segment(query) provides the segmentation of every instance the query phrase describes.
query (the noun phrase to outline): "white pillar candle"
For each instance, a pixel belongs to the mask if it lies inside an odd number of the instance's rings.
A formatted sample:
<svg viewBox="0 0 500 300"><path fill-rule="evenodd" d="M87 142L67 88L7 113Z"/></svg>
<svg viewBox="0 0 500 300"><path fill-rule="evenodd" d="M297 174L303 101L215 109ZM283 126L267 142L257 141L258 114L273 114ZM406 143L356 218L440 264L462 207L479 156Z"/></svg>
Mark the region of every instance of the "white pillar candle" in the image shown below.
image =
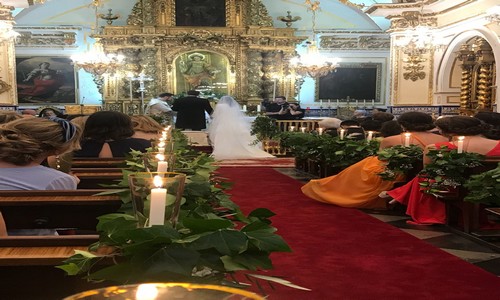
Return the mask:
<svg viewBox="0 0 500 300"><path fill-rule="evenodd" d="M156 157L158 160L157 172L167 172L168 170L168 163L169 162L165 161L165 155L161 154L157 154Z"/></svg>
<svg viewBox="0 0 500 300"><path fill-rule="evenodd" d="M305 133L306 131L306 127L301 127L300 129L302 133Z"/></svg>
<svg viewBox="0 0 500 300"><path fill-rule="evenodd" d="M340 129L340 140L343 140L345 135L345 129Z"/></svg>
<svg viewBox="0 0 500 300"><path fill-rule="evenodd" d="M242 107L244 112L247 112L247 105L243 105L243 107Z"/></svg>
<svg viewBox="0 0 500 300"><path fill-rule="evenodd" d="M356 100L355 105L356 108L358 108L359 104L358 100Z"/></svg>
<svg viewBox="0 0 500 300"><path fill-rule="evenodd" d="M368 131L367 141L371 141L373 138L373 131Z"/></svg>
<svg viewBox="0 0 500 300"><path fill-rule="evenodd" d="M323 134L324 130L324 128L320 127L318 129L318 134L321 135Z"/></svg>
<svg viewBox="0 0 500 300"><path fill-rule="evenodd" d="M366 108L366 101L364 98L363 103L363 107Z"/></svg>
<svg viewBox="0 0 500 300"><path fill-rule="evenodd" d="M157 187L152 189L151 188L150 203L149 226L156 225L164 225L166 200L167 192L166 188L162 188L162 179L160 176L156 175L153 180L153 184Z"/></svg>
<svg viewBox="0 0 500 300"><path fill-rule="evenodd" d="M259 105L261 104L257 105L257 112L261 112L261 105Z"/></svg>
<svg viewBox="0 0 500 300"><path fill-rule="evenodd" d="M336 106L338 109L339 105L339 99L337 99L336 102Z"/></svg>
<svg viewBox="0 0 500 300"><path fill-rule="evenodd" d="M463 153L463 148L465 136L460 136L458 137L457 146L457 153Z"/></svg>
<svg viewBox="0 0 500 300"><path fill-rule="evenodd" d="M372 99L371 104L372 108L374 108L375 107L375 103L374 99Z"/></svg>
<svg viewBox="0 0 500 300"><path fill-rule="evenodd" d="M289 131L293 132L294 130L295 132L295 126L290 126L289 129Z"/></svg>
<svg viewBox="0 0 500 300"><path fill-rule="evenodd" d="M274 81L273 86L273 93L272 102L274 102L276 97L276 92L277 82L277 78L274 78L273 81Z"/></svg>
<svg viewBox="0 0 500 300"><path fill-rule="evenodd" d="M331 108L331 100L328 100L328 108Z"/></svg>
<svg viewBox="0 0 500 300"><path fill-rule="evenodd" d="M323 107L323 100L320 100L320 107Z"/></svg>
<svg viewBox="0 0 500 300"><path fill-rule="evenodd" d="M404 145L405 147L409 147L410 145L410 143L411 133L406 133L404 135L405 137L404 141Z"/></svg>
<svg viewBox="0 0 500 300"><path fill-rule="evenodd" d="M163 142L158 143L158 152L162 154L164 154L165 150L165 142L161 141Z"/></svg>

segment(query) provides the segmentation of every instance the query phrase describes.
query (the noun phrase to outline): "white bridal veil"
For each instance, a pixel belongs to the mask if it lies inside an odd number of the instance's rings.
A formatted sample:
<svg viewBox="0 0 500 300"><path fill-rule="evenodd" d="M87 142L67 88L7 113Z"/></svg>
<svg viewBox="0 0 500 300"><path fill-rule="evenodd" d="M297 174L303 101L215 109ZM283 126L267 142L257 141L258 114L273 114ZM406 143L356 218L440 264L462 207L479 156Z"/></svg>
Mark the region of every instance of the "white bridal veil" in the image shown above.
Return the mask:
<svg viewBox="0 0 500 300"><path fill-rule="evenodd" d="M241 107L238 102L234 100L231 96L223 96L218 102L212 114L212 121L208 128L208 132L213 148L212 156L217 160L226 159L260 158L269 157L273 156L262 150L260 144L255 145L255 137L250 135L251 127L251 120L241 111Z"/></svg>

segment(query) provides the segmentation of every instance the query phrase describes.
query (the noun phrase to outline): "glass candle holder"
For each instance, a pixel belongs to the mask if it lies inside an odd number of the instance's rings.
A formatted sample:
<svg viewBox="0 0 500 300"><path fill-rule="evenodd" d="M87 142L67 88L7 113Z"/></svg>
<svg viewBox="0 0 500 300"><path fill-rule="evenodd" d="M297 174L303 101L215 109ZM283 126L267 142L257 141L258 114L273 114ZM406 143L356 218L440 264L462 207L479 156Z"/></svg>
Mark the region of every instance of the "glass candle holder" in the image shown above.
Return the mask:
<svg viewBox="0 0 500 300"><path fill-rule="evenodd" d="M149 152L144 155L144 164L146 168L149 172L173 172L175 167L176 159L176 155L172 153Z"/></svg>
<svg viewBox="0 0 500 300"><path fill-rule="evenodd" d="M182 173L168 172L139 172L128 175L128 178L134 213L139 220L143 216L148 217L148 225L163 225L166 220L174 226L177 222L185 183L186 175Z"/></svg>
<svg viewBox="0 0 500 300"><path fill-rule="evenodd" d="M174 141L172 140L166 140L162 141L152 141L151 143L153 151L156 152L168 154L173 153L175 148Z"/></svg>
<svg viewBox="0 0 500 300"><path fill-rule="evenodd" d="M100 300L104 299L123 300L127 299L134 300L147 300L192 299L215 300L229 299L234 300L265 300L265 298L255 293L235 288L225 286L202 284L180 283L146 283L142 284L115 286L86 291L65 298L62 300Z"/></svg>

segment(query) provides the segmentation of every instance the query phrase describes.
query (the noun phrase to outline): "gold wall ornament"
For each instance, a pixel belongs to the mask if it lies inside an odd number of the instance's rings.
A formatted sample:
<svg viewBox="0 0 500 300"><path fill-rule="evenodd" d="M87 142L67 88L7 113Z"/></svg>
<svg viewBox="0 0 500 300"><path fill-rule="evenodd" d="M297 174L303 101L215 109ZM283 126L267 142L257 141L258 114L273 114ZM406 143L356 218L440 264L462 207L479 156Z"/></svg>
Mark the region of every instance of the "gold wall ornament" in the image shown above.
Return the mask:
<svg viewBox="0 0 500 300"><path fill-rule="evenodd" d="M390 49L390 38L388 34L367 34L361 31L359 32L351 32L347 33L341 32L333 32L332 35L324 35L320 37L320 45L321 49L350 50L365 50L369 51L378 50L386 50Z"/></svg>
<svg viewBox="0 0 500 300"><path fill-rule="evenodd" d="M77 31L82 29L80 28L70 27L66 28L62 27L19 27L15 26L14 29L20 34L15 40L15 46L18 48L31 48L35 47L40 48L59 48L63 47L68 48L77 48L76 39Z"/></svg>
<svg viewBox="0 0 500 300"><path fill-rule="evenodd" d="M420 56L412 55L411 55L406 58L403 59L403 62L407 65L403 66L403 69L407 71L403 73L403 77L405 80L409 80L416 81L419 79L423 79L426 77L426 73L422 70L426 67L420 64L428 60L427 59Z"/></svg>

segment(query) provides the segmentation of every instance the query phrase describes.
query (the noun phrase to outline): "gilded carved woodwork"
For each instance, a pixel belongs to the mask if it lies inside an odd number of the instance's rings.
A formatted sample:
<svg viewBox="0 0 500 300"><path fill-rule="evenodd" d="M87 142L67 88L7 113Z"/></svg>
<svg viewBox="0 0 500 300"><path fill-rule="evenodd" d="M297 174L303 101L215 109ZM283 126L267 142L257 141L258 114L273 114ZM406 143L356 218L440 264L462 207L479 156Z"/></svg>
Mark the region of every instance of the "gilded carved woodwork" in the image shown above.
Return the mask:
<svg viewBox="0 0 500 300"><path fill-rule="evenodd" d="M423 15L420 11L404 11L401 15L392 17L391 20L391 25L389 31L393 31L404 30L410 28L414 28L417 26L437 27L437 18L435 17Z"/></svg>
<svg viewBox="0 0 500 300"><path fill-rule="evenodd" d="M405 64L402 68L407 72L403 72L403 77L405 80L409 80L416 81L420 79L424 79L426 76L426 74L424 70L425 66L420 64L426 61L428 60L422 56L410 55L402 60Z"/></svg>
<svg viewBox="0 0 500 300"><path fill-rule="evenodd" d="M320 39L320 46L322 49L343 50L386 50L390 49L390 39L388 35L359 35L355 36L335 35L329 35L327 36L322 36Z"/></svg>
<svg viewBox="0 0 500 300"><path fill-rule="evenodd" d="M12 89L12 86L8 83L0 79L0 94L1 94L8 91Z"/></svg>
<svg viewBox="0 0 500 300"><path fill-rule="evenodd" d="M167 91L175 93L186 92L176 85L176 77L179 73L179 58L187 53L199 52L226 57L228 68L228 92L232 93L237 99L257 101L256 98L270 97L272 93L272 84L271 77L265 74L289 72L286 68L287 60L295 51L295 46L306 38L295 36L294 28L274 28L267 10L260 0L225 0L226 10L226 27L194 26L175 26L175 0L141 0L136 3L128 17L126 26L105 26L100 37L106 51L123 54L126 58L124 66L125 72L132 72L135 76L142 72L155 79L146 86L148 97ZM121 87L119 95L128 95L127 87ZM134 99L139 95L134 94Z"/></svg>
<svg viewBox="0 0 500 300"><path fill-rule="evenodd" d="M52 32L40 30L34 28L31 30L26 30L22 28L15 27L15 29L20 35L16 38L15 43L16 47L22 48L23 47L51 48L58 48L62 47L69 48L77 48L76 39L76 31L52 31Z"/></svg>

